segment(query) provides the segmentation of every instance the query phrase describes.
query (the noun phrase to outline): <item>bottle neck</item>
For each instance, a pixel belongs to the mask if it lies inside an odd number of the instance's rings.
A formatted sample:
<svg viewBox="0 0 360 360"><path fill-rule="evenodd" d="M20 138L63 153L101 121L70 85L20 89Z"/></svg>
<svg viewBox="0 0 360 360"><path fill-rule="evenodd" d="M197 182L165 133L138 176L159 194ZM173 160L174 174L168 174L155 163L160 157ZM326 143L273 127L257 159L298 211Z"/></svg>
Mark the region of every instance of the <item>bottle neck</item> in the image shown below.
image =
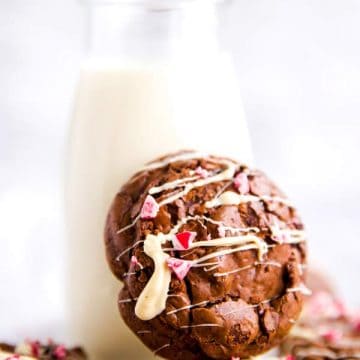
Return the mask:
<svg viewBox="0 0 360 360"><path fill-rule="evenodd" d="M89 26L88 37L88 54L90 58L117 60L130 63L143 62L159 63L168 61L178 57L194 58L198 59L207 58L219 52L219 47L217 29L217 14L216 3L211 0L194 0L187 2L181 3L176 7L169 8L119 3L109 4L88 4L88 20Z"/></svg>

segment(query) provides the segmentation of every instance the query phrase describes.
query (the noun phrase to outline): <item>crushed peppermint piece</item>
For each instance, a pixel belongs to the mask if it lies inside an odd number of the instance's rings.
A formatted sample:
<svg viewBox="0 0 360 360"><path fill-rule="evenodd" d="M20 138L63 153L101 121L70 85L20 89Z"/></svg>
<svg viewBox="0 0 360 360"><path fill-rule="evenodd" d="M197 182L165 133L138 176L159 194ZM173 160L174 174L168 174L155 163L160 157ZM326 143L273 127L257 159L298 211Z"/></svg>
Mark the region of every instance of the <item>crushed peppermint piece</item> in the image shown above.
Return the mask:
<svg viewBox="0 0 360 360"><path fill-rule="evenodd" d="M28 343L30 346L31 352L31 356L38 357L40 356L41 345L39 341L28 341Z"/></svg>
<svg viewBox="0 0 360 360"><path fill-rule="evenodd" d="M339 314L339 316L346 316L348 315L348 311L343 301L339 300L341 299L336 299L335 302L335 306Z"/></svg>
<svg viewBox="0 0 360 360"><path fill-rule="evenodd" d="M201 177L202 178L207 178L209 175L209 171L205 169L200 166L198 166L195 170L195 174Z"/></svg>
<svg viewBox="0 0 360 360"><path fill-rule="evenodd" d="M143 268L142 264L138 261L137 257L133 255L134 256L132 256L130 261L131 265L136 266L136 265L140 267L141 269Z"/></svg>
<svg viewBox="0 0 360 360"><path fill-rule="evenodd" d="M64 345L59 345L54 349L53 354L57 359L65 359L67 355L67 351Z"/></svg>
<svg viewBox="0 0 360 360"><path fill-rule="evenodd" d="M172 239L173 247L177 250L188 250L190 247L197 234L196 232L184 231L173 236Z"/></svg>
<svg viewBox="0 0 360 360"><path fill-rule="evenodd" d="M183 260L175 258L169 258L166 260L167 264L171 270L175 273L179 280L183 280L192 266L192 262L187 260Z"/></svg>
<svg viewBox="0 0 360 360"><path fill-rule="evenodd" d="M339 341L342 337L342 333L339 331L335 329L331 329L323 333L322 336L326 341L334 343Z"/></svg>
<svg viewBox="0 0 360 360"><path fill-rule="evenodd" d="M234 179L234 184L238 192L243 195L249 193L250 189L248 178L247 174L246 174L242 172L236 175Z"/></svg>
<svg viewBox="0 0 360 360"><path fill-rule="evenodd" d="M141 211L140 215L141 219L150 219L155 218L159 210L159 205L156 201L151 195L147 195L147 196L143 205Z"/></svg>
<svg viewBox="0 0 360 360"><path fill-rule="evenodd" d="M316 291L312 297L309 303L309 312L314 313L321 317L327 317L333 319L343 316L346 312L345 306L341 302L337 300L329 293L325 291Z"/></svg>
<svg viewBox="0 0 360 360"><path fill-rule="evenodd" d="M291 355L286 355L284 359L285 360L295 360L295 356Z"/></svg>

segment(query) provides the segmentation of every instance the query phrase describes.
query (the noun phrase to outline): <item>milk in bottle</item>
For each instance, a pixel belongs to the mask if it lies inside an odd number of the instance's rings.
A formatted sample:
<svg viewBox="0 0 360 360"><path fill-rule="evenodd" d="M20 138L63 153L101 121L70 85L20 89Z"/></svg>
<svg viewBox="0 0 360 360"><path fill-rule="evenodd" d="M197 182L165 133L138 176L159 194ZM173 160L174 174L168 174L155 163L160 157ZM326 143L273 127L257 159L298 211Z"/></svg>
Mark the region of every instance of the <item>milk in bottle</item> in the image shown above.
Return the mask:
<svg viewBox="0 0 360 360"><path fill-rule="evenodd" d="M93 360L132 359L150 359L154 357L127 328L120 317L117 306L117 298L121 284L111 273L106 263L103 241L103 232L106 214L112 199L122 184L145 163L163 154L184 149L191 149L233 157L248 163L252 161L250 142L235 74L229 55L220 50L216 37L216 4L210 0L177 1L170 0L159 3L146 1L134 4L116 1L112 4L88 4L92 29L90 54L81 71L71 128L67 164L66 187L66 210L68 245L68 275L67 279L68 335L71 341L82 344Z"/></svg>

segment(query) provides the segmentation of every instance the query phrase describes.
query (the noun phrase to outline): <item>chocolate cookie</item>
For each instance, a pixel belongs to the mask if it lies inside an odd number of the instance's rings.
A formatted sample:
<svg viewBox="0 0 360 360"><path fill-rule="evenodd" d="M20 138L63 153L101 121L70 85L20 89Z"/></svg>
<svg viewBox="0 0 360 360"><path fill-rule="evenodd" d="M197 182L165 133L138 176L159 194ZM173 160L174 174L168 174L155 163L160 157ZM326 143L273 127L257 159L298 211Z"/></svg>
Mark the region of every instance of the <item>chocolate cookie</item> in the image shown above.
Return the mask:
<svg viewBox="0 0 360 360"><path fill-rule="evenodd" d="M360 317L347 309L342 302L337 299L333 294L322 291L316 291L306 303L301 318L281 346L281 350L283 354L289 354L298 359L351 359L360 358Z"/></svg>
<svg viewBox="0 0 360 360"><path fill-rule="evenodd" d="M0 343L0 360L69 360L84 360L87 358L84 352L81 348L73 348L69 349L62 345L50 341L46 344L41 343L38 341L27 341L16 346Z"/></svg>
<svg viewBox="0 0 360 360"><path fill-rule="evenodd" d="M119 309L126 323L154 353L168 359L228 359L232 357L246 357L261 353L278 344L289 331L301 311L305 289L303 270L306 258L305 237L302 224L294 207L280 190L263 173L229 159L189 152L183 152L164 157L150 164L130 179L115 197L107 218L105 234L106 253L111 270L124 284L119 296Z"/></svg>

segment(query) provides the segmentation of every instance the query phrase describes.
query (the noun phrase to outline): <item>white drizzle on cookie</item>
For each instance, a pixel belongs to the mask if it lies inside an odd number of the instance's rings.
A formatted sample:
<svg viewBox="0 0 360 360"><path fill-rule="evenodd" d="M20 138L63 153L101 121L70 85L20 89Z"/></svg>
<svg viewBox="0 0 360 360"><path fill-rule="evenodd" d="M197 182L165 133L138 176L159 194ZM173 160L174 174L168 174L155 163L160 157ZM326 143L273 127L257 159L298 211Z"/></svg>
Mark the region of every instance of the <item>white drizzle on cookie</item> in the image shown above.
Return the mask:
<svg viewBox="0 0 360 360"><path fill-rule="evenodd" d="M258 261L251 266L263 265L282 266L273 262L266 263L263 258L271 246L257 234L262 230L256 227L240 228L229 226L220 221L215 220L203 215L185 216L167 233L148 234L145 239L136 243L119 254L117 259L132 249L141 242L144 241L144 252L154 261L154 271L145 287L137 300L135 311L136 316L142 320L149 320L160 314L165 309L171 278L171 271L167 264L167 260L170 256L166 253L174 248L163 248L162 245L171 240L174 235L178 233L182 226L190 221L207 222L218 225L220 238L201 240L192 242L186 250L193 250L200 247L213 247L222 249L212 252L194 260L187 260L187 264L191 262L191 267L203 267L207 271L205 267L209 265L209 260L237 252L251 250L256 250L258 254ZM158 203L159 207L171 203L180 198L185 196L193 189L217 182L228 181L232 182L241 165L230 160L214 158L198 153L190 152L166 158L160 161L148 164L143 170L150 171L177 161L206 158L208 161L225 167L218 171L209 171L207 177L195 176L193 170L187 178L174 180L148 190L148 194L153 195L162 193L163 191L176 190L175 192L166 195ZM210 208L225 205L238 205L244 203L260 201L278 202L287 206L292 206L288 200L279 197L267 195L258 196L249 194L239 194L233 191L225 191L217 194L215 198L205 203L206 208ZM303 230L281 229L283 233L287 235L285 243L293 244L303 242L305 238ZM229 275L248 268L244 267L223 273L219 272L213 275L217 277ZM132 227L140 219L139 214L133 222L118 231L120 233ZM215 270L219 265L219 261L210 263ZM299 291L296 287L289 291ZM190 308L198 305L190 305L185 308ZM182 308L170 312L180 311Z"/></svg>
<svg viewBox="0 0 360 360"><path fill-rule="evenodd" d="M148 234L144 243L144 248L145 254L149 256L154 262L154 272L138 298L135 308L135 314L142 320L149 320L160 314L165 309L168 291L171 279L171 272L166 263L166 259L170 256L162 250L161 245L163 242L159 236Z"/></svg>
<svg viewBox="0 0 360 360"><path fill-rule="evenodd" d="M217 277L228 276L228 275L243 271L244 271L251 268L255 266L261 266L259 265L268 266L272 266L280 268L283 266L279 263L277 262L265 261L263 262L257 262L238 268L225 272L219 272L214 274L213 276Z"/></svg>
<svg viewBox="0 0 360 360"><path fill-rule="evenodd" d="M263 196L247 195L239 194L232 191L227 191L222 194L214 199L205 203L206 208L210 208L217 207L223 205L239 205L245 203L261 201L269 201L281 203L287 206L292 206L290 202L286 199L281 198L276 196L262 195Z"/></svg>

